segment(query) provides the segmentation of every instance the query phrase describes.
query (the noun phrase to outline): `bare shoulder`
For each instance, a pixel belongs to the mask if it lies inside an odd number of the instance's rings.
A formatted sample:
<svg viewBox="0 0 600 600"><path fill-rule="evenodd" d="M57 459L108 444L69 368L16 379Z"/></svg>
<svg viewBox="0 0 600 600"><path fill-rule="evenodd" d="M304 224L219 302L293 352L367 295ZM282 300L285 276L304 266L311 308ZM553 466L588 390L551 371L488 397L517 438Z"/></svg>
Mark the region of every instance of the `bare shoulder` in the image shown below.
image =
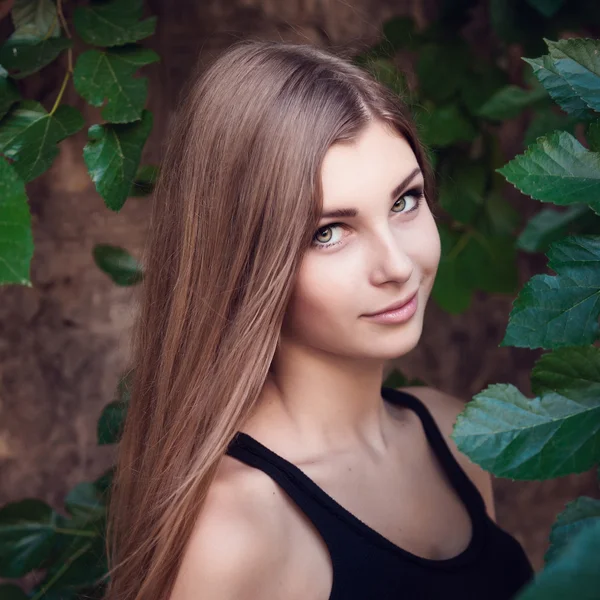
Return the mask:
<svg viewBox="0 0 600 600"><path fill-rule="evenodd" d="M277 581L281 585L280 577L286 570L288 544L283 533L285 529L281 502L276 500L277 492L275 483L262 472L243 465L228 456L224 455L195 523L179 569L170 600L196 600L200 589L202 597L218 600L257 600L267 598L279 599L285 596L277 586Z"/></svg>
<svg viewBox="0 0 600 600"><path fill-rule="evenodd" d="M463 411L466 405L466 401L431 387L419 386L409 386L398 389L412 394L417 397L426 405L447 442L453 454L483 496L489 516L494 520L496 519L491 475L471 460L459 450L451 436L458 414Z"/></svg>

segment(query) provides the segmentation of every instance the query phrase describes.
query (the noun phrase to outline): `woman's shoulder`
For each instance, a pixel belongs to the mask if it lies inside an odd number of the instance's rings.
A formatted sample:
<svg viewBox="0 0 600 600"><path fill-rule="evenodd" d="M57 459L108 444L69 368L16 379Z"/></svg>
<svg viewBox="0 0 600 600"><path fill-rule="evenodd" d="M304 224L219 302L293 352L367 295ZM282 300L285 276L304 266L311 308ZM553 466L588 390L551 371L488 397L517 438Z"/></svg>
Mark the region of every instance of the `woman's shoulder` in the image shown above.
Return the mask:
<svg viewBox="0 0 600 600"><path fill-rule="evenodd" d="M458 414L462 412L466 405L466 401L460 398L435 388L423 386L407 386L396 389L416 396L427 408L430 412L454 456L465 472L477 487L485 501L487 511L492 520L496 519L491 474L470 460L468 456L460 451L451 436Z"/></svg>
<svg viewBox="0 0 600 600"><path fill-rule="evenodd" d="M275 500L277 493L276 484L262 472L246 467L228 456L224 456L210 485L192 530L179 570L170 600L191 600L197 597L199 588L207 598L235 598L251 600L268 597L278 597L274 594L277 577L272 575L285 568L285 516L280 503Z"/></svg>

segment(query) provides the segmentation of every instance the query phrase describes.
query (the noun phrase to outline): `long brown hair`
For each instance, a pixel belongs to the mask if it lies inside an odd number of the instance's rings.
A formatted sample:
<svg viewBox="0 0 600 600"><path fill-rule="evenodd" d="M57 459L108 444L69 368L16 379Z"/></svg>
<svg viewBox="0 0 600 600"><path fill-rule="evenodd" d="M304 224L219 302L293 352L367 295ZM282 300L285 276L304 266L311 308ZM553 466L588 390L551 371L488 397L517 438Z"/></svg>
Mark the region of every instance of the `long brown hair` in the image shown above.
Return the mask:
<svg viewBox="0 0 600 600"><path fill-rule="evenodd" d="M333 143L352 143L371 120L380 119L408 140L424 173L428 200L432 192L430 169L401 99L348 59L306 44L250 40L235 43L200 74L190 79L174 117L155 194L144 263L145 275L139 313L134 330L134 374L109 508L108 550L110 575L107 600L163 600L169 596L192 528L227 445L252 411L267 377L299 264L317 229L322 205L320 171L324 155Z"/></svg>

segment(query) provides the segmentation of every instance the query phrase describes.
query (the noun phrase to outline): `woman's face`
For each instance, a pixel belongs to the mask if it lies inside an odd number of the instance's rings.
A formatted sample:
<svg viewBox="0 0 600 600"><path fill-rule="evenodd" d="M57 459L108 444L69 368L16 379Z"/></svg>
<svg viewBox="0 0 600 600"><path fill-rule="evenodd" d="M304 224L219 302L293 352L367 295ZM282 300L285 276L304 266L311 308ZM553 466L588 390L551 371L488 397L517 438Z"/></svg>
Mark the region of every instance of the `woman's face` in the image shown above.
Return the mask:
<svg viewBox="0 0 600 600"><path fill-rule="evenodd" d="M376 120L371 123L353 145L337 144L330 148L325 157L321 175L323 188L323 216L313 239L313 245L304 256L282 329L282 338L286 341L337 355L385 360L403 355L415 347L421 335L424 313L440 260L440 240L434 219L424 198L419 202L424 180L414 153L406 140ZM366 318L365 314L380 311L395 303L409 299L417 291L417 308L412 317L403 323L379 324ZM355 208L356 216L324 216L330 211Z"/></svg>

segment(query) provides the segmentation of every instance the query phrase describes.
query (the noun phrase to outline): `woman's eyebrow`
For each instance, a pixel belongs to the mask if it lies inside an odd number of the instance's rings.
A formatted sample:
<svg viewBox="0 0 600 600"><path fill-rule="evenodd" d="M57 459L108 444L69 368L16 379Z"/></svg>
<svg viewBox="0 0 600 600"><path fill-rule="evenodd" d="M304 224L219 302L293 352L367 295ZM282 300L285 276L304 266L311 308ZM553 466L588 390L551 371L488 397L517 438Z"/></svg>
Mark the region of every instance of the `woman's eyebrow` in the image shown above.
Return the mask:
<svg viewBox="0 0 600 600"><path fill-rule="evenodd" d="M355 208L343 208L329 211L323 212L320 218L322 219L327 218L342 218L359 217L359 210ZM416 167L390 192L390 200L394 200L417 175L421 173L421 168Z"/></svg>

